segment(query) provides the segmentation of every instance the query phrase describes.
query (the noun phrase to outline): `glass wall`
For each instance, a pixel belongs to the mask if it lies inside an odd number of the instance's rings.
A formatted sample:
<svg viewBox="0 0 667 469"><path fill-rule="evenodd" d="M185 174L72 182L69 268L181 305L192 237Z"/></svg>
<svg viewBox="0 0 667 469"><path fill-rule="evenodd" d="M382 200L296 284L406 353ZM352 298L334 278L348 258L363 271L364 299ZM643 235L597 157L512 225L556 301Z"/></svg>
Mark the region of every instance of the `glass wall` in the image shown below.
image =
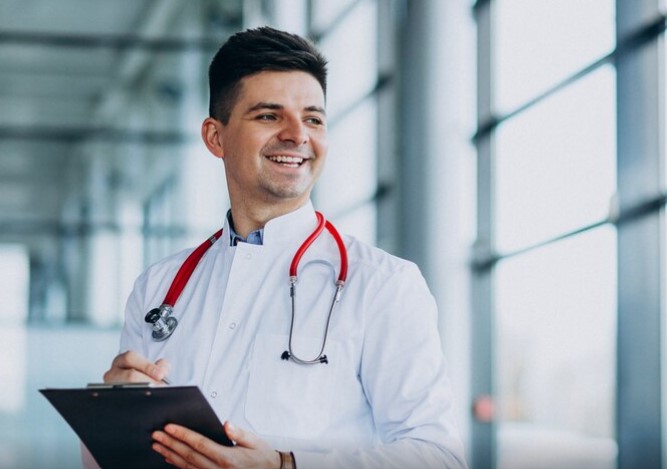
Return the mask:
<svg viewBox="0 0 667 469"><path fill-rule="evenodd" d="M379 16L377 2L373 0L340 2L314 1L311 5L311 35L316 38L322 51L329 61L329 82L327 96L327 107L329 131L329 151L326 168L315 192L316 205L343 230L374 245L376 238L376 202L377 172L378 98L375 92L378 79L378 24Z"/></svg>
<svg viewBox="0 0 667 469"><path fill-rule="evenodd" d="M485 312L475 310L492 324L487 337L476 337L477 347L487 348L490 394L493 398L494 412L485 425L491 425L492 435L473 449L473 467L528 468L614 468L617 452L615 435L617 292L616 227L608 222L616 194L616 74L607 59L615 44L615 2L608 0L586 2L498 0L478 3L476 11L480 30L479 61L488 65L488 73L480 79L479 129L476 138L480 163L478 221L481 228L478 238L478 277L491 276L487 286L477 282L477 294L488 295L490 308ZM474 457L477 450L490 455L487 459Z"/></svg>
<svg viewBox="0 0 667 469"><path fill-rule="evenodd" d="M614 436L616 265L614 228L603 226L498 262L496 274L494 364L497 407L498 467L505 468L564 467L573 468L613 468L616 451Z"/></svg>
<svg viewBox="0 0 667 469"><path fill-rule="evenodd" d="M473 393L491 399L491 411L475 413L473 467L613 468L664 467L664 310L664 183L665 9L663 1L595 0L584 2L566 1L490 0L477 2L479 93L477 144L478 156L478 228L474 267L476 316L479 325L474 340L480 378Z"/></svg>
<svg viewBox="0 0 667 469"><path fill-rule="evenodd" d="M124 305L133 283L148 263L207 238L224 218L224 173L217 159L209 156L200 141L198 127L207 112L206 68L213 52L230 32L239 29L238 2L156 2L140 0L124 5L104 2L93 6L85 2L64 0L55 7L50 2L1 2L0 7L0 188L0 277L2 305L0 333L3 355L0 361L0 468L80 467L80 442L67 424L37 391L46 387L73 388L99 381L117 352Z"/></svg>

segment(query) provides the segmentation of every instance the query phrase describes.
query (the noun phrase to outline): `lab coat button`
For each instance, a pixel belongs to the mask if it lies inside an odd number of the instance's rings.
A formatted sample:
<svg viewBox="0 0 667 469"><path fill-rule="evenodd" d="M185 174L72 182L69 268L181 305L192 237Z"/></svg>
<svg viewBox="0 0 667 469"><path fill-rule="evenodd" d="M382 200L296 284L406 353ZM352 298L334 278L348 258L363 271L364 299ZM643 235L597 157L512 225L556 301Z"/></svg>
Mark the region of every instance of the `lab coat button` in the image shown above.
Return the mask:
<svg viewBox="0 0 667 469"><path fill-rule="evenodd" d="M234 322L233 322L229 324L229 329L234 329L236 327L236 323Z"/></svg>
<svg viewBox="0 0 667 469"><path fill-rule="evenodd" d="M251 253L247 253L245 257L248 260L252 259L252 255Z"/></svg>
<svg viewBox="0 0 667 469"><path fill-rule="evenodd" d="M215 398L217 397L217 393L218 392L214 391L212 392L211 392L210 396L212 397L210 398Z"/></svg>

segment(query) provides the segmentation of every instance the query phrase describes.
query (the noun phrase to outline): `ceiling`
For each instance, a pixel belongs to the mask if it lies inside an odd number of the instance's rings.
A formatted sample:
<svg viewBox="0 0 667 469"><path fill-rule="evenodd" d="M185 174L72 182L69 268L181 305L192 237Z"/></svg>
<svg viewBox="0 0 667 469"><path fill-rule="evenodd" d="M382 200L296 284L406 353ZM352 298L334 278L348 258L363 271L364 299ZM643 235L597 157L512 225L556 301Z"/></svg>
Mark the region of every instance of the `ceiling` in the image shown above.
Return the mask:
<svg viewBox="0 0 667 469"><path fill-rule="evenodd" d="M69 186L80 175L82 143L95 139L113 144L131 140L142 142L157 138L169 138L171 134L157 133L150 129L130 129L108 119L109 111L118 101L118 95L131 81L140 79L151 56L161 52L180 53L194 49L209 48L241 23L243 0L214 0L195 2L184 0L143 0L121 1L91 0L1 0L0 5L0 241L10 241L60 222ZM199 28L174 28L175 24L194 9ZM174 92L165 86L164 93Z"/></svg>

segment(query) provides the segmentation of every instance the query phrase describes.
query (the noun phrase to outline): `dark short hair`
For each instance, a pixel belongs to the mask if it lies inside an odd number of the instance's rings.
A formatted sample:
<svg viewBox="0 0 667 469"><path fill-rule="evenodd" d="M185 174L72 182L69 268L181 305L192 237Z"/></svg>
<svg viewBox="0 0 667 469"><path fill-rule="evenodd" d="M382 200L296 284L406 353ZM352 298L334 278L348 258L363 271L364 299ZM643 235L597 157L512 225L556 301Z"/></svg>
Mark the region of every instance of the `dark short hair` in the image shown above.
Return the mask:
<svg viewBox="0 0 667 469"><path fill-rule="evenodd" d="M226 124L239 94L241 81L245 77L264 71L302 71L310 74L318 81L326 96L327 60L310 41L297 35L265 26L240 32L231 36L216 53L209 67L209 115Z"/></svg>

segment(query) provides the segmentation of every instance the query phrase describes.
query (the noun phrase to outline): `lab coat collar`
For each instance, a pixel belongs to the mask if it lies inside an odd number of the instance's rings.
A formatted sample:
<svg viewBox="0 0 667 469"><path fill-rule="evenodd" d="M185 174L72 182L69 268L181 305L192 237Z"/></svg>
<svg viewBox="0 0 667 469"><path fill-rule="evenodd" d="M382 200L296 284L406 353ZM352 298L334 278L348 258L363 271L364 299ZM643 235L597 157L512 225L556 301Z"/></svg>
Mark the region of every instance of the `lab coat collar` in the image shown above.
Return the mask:
<svg viewBox="0 0 667 469"><path fill-rule="evenodd" d="M263 246L269 246L286 242L284 241L297 239L302 241L314 230L317 224L317 218L312 203L309 199L304 205L294 211L279 217L273 219L266 223L263 230ZM229 245L230 241L231 231L229 225L229 220L225 217L224 237L226 242L224 244Z"/></svg>

